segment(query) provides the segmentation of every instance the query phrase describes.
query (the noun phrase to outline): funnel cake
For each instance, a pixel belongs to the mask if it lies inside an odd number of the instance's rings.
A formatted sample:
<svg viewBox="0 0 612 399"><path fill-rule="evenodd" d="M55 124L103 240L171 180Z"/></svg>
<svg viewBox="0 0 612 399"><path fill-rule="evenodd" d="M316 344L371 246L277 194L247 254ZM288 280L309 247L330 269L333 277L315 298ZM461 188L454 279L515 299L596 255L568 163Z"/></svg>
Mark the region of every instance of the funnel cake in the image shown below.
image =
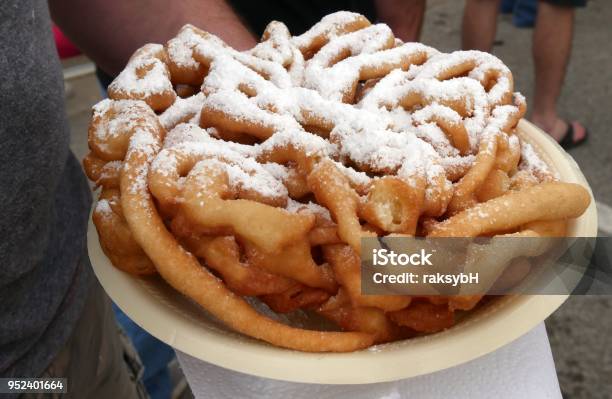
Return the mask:
<svg viewBox="0 0 612 399"><path fill-rule="evenodd" d="M511 71L495 56L475 51L460 51L447 54L418 43L402 43L385 24L372 24L360 14L340 12L327 16L301 36L292 36L284 23L270 22L259 44L247 51L236 51L216 36L188 24L165 45L148 44L138 50L109 88L109 98L95 105L89 131L90 154L83 161L87 174L102 190L93 216L104 252L118 268L136 275L155 273L236 331L285 348L316 352L346 352L451 327L457 311L470 311L482 296L428 297L361 295L359 251L362 237L387 235L461 237L517 233L533 235L563 234L566 220L580 215L591 200L586 190L579 185L559 182L554 172L514 132L526 108L524 97L514 91ZM295 327L254 309L253 296L278 314L300 310L321 315L337 324L337 331L316 331ZM564 206L551 207L561 197Z"/></svg>

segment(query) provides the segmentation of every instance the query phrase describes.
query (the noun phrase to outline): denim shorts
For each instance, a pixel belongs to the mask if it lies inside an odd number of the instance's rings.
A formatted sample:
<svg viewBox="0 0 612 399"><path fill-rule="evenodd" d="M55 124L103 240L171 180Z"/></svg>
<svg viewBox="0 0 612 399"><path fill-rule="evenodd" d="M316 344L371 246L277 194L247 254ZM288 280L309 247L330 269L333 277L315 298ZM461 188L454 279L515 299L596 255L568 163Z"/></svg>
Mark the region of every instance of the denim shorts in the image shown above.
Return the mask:
<svg viewBox="0 0 612 399"><path fill-rule="evenodd" d="M569 7L585 7L587 2L587 0L540 0L553 5Z"/></svg>

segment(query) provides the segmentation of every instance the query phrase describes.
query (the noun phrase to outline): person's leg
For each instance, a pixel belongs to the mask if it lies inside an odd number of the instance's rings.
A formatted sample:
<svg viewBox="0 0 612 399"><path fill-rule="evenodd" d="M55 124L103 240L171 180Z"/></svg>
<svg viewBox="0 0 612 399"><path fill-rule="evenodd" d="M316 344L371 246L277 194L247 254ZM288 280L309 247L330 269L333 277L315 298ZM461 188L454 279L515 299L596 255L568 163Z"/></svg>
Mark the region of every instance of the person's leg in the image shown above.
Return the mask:
<svg viewBox="0 0 612 399"><path fill-rule="evenodd" d="M464 11L462 26L462 48L465 50L478 50L490 52L494 42L497 28L497 18L500 8L500 0L466 0Z"/></svg>
<svg viewBox="0 0 612 399"><path fill-rule="evenodd" d="M171 347L158 340L141 328L116 306L113 303L113 310L117 321L130 339L136 349L144 367L143 382L151 399L169 398L173 388L170 378L168 367L169 362L175 357L175 352Z"/></svg>
<svg viewBox="0 0 612 399"><path fill-rule="evenodd" d="M128 339L119 329L114 317L109 299L97 281L94 281L81 318L77 323L69 340L41 377L56 378L67 378L68 393L56 396L63 399L82 398L94 399L111 398L144 399L149 398L141 381L143 371L141 362ZM52 395L41 394L26 394L23 399L56 397Z"/></svg>
<svg viewBox="0 0 612 399"><path fill-rule="evenodd" d="M567 122L560 118L557 112L557 103L563 84L568 63L570 58L572 43L575 8L571 7L554 5L540 0L533 40L533 55L535 67L535 94L533 104L532 121L558 141L562 139L568 128ZM576 129L574 140L579 141L584 134L584 129Z"/></svg>
<svg viewBox="0 0 612 399"><path fill-rule="evenodd" d="M389 25L397 37L405 42L414 42L419 40L423 22L426 5L426 0L375 0L376 12L380 21Z"/></svg>

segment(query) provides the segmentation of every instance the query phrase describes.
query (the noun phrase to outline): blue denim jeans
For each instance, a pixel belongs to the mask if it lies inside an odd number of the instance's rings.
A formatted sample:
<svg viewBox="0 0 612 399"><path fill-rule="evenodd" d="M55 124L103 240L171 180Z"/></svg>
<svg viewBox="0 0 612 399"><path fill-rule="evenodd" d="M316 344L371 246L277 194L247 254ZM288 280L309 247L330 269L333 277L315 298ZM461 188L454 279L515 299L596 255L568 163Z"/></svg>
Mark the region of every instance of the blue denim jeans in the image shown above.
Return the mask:
<svg viewBox="0 0 612 399"><path fill-rule="evenodd" d="M538 0L503 0L501 6L501 12L504 13L513 15L512 21L515 26L525 28L533 27L537 16Z"/></svg>
<svg viewBox="0 0 612 399"><path fill-rule="evenodd" d="M142 379L147 392L151 399L170 399L172 391L172 384L168 368L168 363L174 358L175 354L173 349L146 332L135 323L113 303L113 309L117 320L131 340L139 355L144 367L144 373Z"/></svg>

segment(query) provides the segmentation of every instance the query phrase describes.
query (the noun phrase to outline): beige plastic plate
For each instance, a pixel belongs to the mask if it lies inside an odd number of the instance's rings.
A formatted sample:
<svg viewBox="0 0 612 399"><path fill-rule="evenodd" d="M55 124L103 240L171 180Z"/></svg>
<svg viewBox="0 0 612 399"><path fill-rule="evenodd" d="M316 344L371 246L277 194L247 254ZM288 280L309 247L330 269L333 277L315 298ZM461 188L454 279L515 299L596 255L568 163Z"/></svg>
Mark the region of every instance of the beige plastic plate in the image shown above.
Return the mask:
<svg viewBox="0 0 612 399"><path fill-rule="evenodd" d="M441 333L419 338L382 345L358 352L339 354L314 354L282 349L244 336L227 329L196 305L176 292L158 277L143 279L133 277L113 267L102 251L95 228L90 220L88 239L89 255L96 274L107 293L125 313L139 325L160 340L189 355L225 368L262 377L297 382L335 384L358 384L391 381L429 373L461 364L491 352L507 344L529 331L553 312L568 298L564 295L503 297L490 302L470 314L454 327ZM574 161L548 136L526 121L521 121L518 128L521 136L533 145L549 164L559 172L563 181L579 183L588 188L587 182ZM593 237L597 236L597 220L595 204L593 200L584 215L572 223L570 235Z"/></svg>

